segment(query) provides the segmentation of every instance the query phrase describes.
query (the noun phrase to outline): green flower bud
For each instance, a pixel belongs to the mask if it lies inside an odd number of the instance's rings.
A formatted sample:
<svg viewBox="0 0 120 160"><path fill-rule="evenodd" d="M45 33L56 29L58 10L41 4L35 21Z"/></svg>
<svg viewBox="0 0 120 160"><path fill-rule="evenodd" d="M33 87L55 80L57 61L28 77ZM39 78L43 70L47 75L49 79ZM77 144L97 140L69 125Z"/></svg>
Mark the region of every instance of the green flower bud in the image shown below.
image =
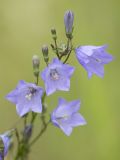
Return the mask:
<svg viewBox="0 0 120 160"><path fill-rule="evenodd" d="M34 55L32 59L33 67L34 72L33 70L34 73L34 76L37 77L39 76L39 72L40 58L36 55Z"/></svg>
<svg viewBox="0 0 120 160"><path fill-rule="evenodd" d="M47 64L49 60L48 51L48 46L47 45L43 45L42 50L43 55L44 59L44 60Z"/></svg>
<svg viewBox="0 0 120 160"><path fill-rule="evenodd" d="M34 55L32 59L33 67L34 68L39 68L40 62L40 60L38 56L36 55Z"/></svg>
<svg viewBox="0 0 120 160"><path fill-rule="evenodd" d="M57 29L53 28L51 30L52 35L56 35L56 30Z"/></svg>
<svg viewBox="0 0 120 160"><path fill-rule="evenodd" d="M51 29L52 37L55 41L57 38L56 29L54 28Z"/></svg>

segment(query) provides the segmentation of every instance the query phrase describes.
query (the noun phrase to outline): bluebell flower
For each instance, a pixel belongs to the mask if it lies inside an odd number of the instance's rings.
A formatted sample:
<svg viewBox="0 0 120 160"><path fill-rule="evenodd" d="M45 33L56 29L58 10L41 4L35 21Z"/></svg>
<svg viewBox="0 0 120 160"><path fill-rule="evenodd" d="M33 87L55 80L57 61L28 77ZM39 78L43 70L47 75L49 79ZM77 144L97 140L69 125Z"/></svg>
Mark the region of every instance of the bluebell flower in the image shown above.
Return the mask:
<svg viewBox="0 0 120 160"><path fill-rule="evenodd" d="M78 111L80 108L80 102L79 100L75 100L70 102L68 102L64 99L63 98L59 98L59 103L57 108L52 112L51 116L51 120L54 125L58 127L68 136L72 133L73 128L81 125L85 125L86 123L85 119L84 119L80 113L78 113Z"/></svg>
<svg viewBox="0 0 120 160"><path fill-rule="evenodd" d="M72 75L74 71L74 67L71 66L67 64L63 64L61 61L56 58L54 58L51 64L47 65L49 66L47 67L42 71L41 76L44 81L46 90L46 94L49 95L55 92L56 90L69 91L70 87L70 78Z"/></svg>
<svg viewBox="0 0 120 160"><path fill-rule="evenodd" d="M5 157L7 154L8 153L8 149L9 149L10 143L11 142L10 137L9 137L7 132L1 135L0 135L0 141L1 141L0 145L2 145L2 146L0 146L1 150L0 150L0 160L3 160L3 157ZM2 148L1 147L2 147Z"/></svg>
<svg viewBox="0 0 120 160"><path fill-rule="evenodd" d="M85 68L88 73L88 77L91 78L93 74L95 74L100 77L103 77L104 75L104 64L106 64L112 61L113 60L113 56L107 53L105 49L108 47L105 45L102 46L81 46L75 49L76 55L77 58L80 64Z"/></svg>
<svg viewBox="0 0 120 160"><path fill-rule="evenodd" d="M16 109L19 116L23 116L27 113L31 111L38 113L41 113L42 111L42 107L41 98L43 94L43 89L35 84L31 83L28 83L22 80L18 83L18 84L16 88L7 95L6 98L7 99L13 103L16 104Z"/></svg>
<svg viewBox="0 0 120 160"><path fill-rule="evenodd" d="M73 26L74 16L73 12L68 10L67 12L66 10L64 17L64 21L66 32L67 34L72 33Z"/></svg>

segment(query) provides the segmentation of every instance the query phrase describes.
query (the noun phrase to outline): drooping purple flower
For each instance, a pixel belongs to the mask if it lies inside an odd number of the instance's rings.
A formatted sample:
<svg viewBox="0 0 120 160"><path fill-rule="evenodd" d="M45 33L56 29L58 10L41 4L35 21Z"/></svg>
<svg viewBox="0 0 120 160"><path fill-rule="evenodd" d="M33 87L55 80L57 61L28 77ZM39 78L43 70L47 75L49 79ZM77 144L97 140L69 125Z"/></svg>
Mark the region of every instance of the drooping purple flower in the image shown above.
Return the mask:
<svg viewBox="0 0 120 160"><path fill-rule="evenodd" d="M0 160L4 160L2 159L7 155L10 144L11 141L9 135L8 137L8 133L6 133L1 135L0 136Z"/></svg>
<svg viewBox="0 0 120 160"><path fill-rule="evenodd" d="M52 112L51 116L51 120L54 125L58 127L68 136L72 133L72 129L75 127L82 125L85 125L86 123L85 119L82 117L80 113L78 113L78 111L80 108L80 102L79 100L75 100L70 102L68 102L64 99L63 98L59 98L59 103L57 108Z"/></svg>
<svg viewBox="0 0 120 160"><path fill-rule="evenodd" d="M47 65L49 66L47 67L42 71L41 76L44 81L47 95L49 95L55 92L56 90L69 91L70 87L70 78L72 75L74 71L74 67L71 66L67 64L63 64L61 61L56 58L54 58L51 64Z"/></svg>
<svg viewBox="0 0 120 160"><path fill-rule="evenodd" d="M42 111L41 96L42 98L43 93L43 89L35 84L31 83L28 83L22 80L20 80L16 88L7 95L6 98L7 99L13 103L16 104L16 109L19 116L23 116L27 113L31 111L38 113L41 113Z"/></svg>
<svg viewBox="0 0 120 160"><path fill-rule="evenodd" d="M72 32L73 27L74 15L72 11L68 10L67 12L66 10L64 17L64 21L66 32L67 34L68 32L68 34Z"/></svg>
<svg viewBox="0 0 120 160"><path fill-rule="evenodd" d="M113 56L107 53L105 50L107 47L106 45L102 46L81 46L77 48L76 47L75 53L76 51L76 56L80 64L85 68L88 73L88 77L91 78L92 76L92 74L96 74L97 76L102 77L104 76L104 64L106 64L112 61L113 60Z"/></svg>

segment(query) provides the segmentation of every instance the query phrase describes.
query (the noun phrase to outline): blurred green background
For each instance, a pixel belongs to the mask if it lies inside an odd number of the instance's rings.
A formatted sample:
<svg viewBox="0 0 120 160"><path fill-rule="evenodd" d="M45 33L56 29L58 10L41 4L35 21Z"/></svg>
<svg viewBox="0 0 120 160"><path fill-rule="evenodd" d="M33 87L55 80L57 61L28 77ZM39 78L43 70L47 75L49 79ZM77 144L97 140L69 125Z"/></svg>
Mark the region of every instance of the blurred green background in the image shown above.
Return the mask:
<svg viewBox="0 0 120 160"><path fill-rule="evenodd" d="M63 18L65 11L69 9L73 10L75 15L74 44L77 45L100 45L107 44L109 45L108 52L114 55L115 59L113 62L105 66L105 75L103 79L93 76L92 79L88 80L86 71L81 67L73 54L69 59L69 63L74 64L76 70L71 80L71 88L70 92L58 92L54 95L48 97L47 100L49 108L47 109L51 112L54 107L56 107L58 97L62 96L68 100L81 99L81 113L86 119L88 124L86 126L75 128L71 136L69 137L65 136L59 129L51 125L43 136L33 147L30 156L30 160L36 160L40 159L45 160L110 160L120 160L120 60L120 0L59 0L61 1L53 0L0 0L0 132L3 132L11 127L19 118L16 113L15 105L14 105L4 99L5 95L14 88L20 79L30 82L34 82L34 78L32 72L31 57L32 59L33 54L39 54L41 58L41 70L46 66L42 59L41 48L43 44L50 44L52 41L50 31L51 27L56 27L60 43L65 40ZM36 123L36 135L39 130L40 122L39 124L39 118ZM55 55L51 52L50 52L51 56ZM39 85L43 85L42 80Z"/></svg>

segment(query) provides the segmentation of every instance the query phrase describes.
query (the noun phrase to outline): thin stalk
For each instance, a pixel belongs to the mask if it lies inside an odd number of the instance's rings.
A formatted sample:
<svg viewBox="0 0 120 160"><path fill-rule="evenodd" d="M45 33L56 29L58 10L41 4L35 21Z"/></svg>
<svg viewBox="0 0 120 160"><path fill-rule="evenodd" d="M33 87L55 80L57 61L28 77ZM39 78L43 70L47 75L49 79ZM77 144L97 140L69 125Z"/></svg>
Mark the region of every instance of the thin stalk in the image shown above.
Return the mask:
<svg viewBox="0 0 120 160"><path fill-rule="evenodd" d="M27 121L27 115L25 115L24 120L24 127L26 127Z"/></svg>
<svg viewBox="0 0 120 160"><path fill-rule="evenodd" d="M16 127L15 129L15 133L17 140L19 146L20 140L19 133Z"/></svg>
<svg viewBox="0 0 120 160"><path fill-rule="evenodd" d="M31 147L43 134L47 128L49 123L51 122L49 120L49 122L45 124L43 128L37 136L33 139L29 145Z"/></svg>
<svg viewBox="0 0 120 160"><path fill-rule="evenodd" d="M59 60L60 58L58 50L57 41L58 40L54 39L55 44L56 54L58 58Z"/></svg>
<svg viewBox="0 0 120 160"><path fill-rule="evenodd" d="M39 76L37 76L36 79L36 85L38 85L39 81Z"/></svg>
<svg viewBox="0 0 120 160"><path fill-rule="evenodd" d="M63 62L63 64L65 64L69 58L72 50L70 50L66 58Z"/></svg>
<svg viewBox="0 0 120 160"><path fill-rule="evenodd" d="M68 52L69 51L66 58L63 62L63 64L65 64L69 58L72 50L72 40L68 38L67 47ZM69 47L69 46L70 46L71 47ZM70 48L70 51L69 49Z"/></svg>

